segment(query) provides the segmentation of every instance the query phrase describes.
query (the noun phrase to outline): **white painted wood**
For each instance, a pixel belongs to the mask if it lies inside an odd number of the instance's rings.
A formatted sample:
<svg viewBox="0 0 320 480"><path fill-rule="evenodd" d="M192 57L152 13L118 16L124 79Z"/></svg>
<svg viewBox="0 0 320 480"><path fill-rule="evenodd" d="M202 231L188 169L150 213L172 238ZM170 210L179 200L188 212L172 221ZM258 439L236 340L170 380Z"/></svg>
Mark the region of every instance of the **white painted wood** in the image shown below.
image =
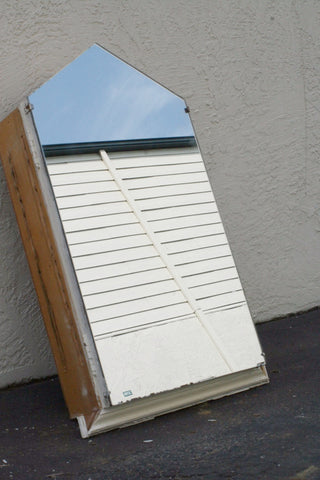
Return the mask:
<svg viewBox="0 0 320 480"><path fill-rule="evenodd" d="M178 217L164 219L150 220L149 221L155 233L170 232L170 231L174 232L175 229L186 228L192 228L199 225L214 225L221 224L220 216L217 212L211 213L204 212L192 215L186 215Z"/></svg>
<svg viewBox="0 0 320 480"><path fill-rule="evenodd" d="M189 252L173 253L169 254L172 260L176 266L191 263L191 264L198 261L213 258L219 258L223 256L231 255L229 246L226 243L225 245L203 248Z"/></svg>
<svg viewBox="0 0 320 480"><path fill-rule="evenodd" d="M198 154L166 155L157 154L110 157L101 151L102 163L97 162L97 157L91 156L90 160L81 162L77 156L69 162L56 164L51 161L49 168L73 262L102 367L110 390L110 398L113 405L129 402L134 398L144 397L194 382L198 382L239 370L232 351L223 334L209 322L207 316L238 308L246 302L202 160ZM132 389L134 384L134 394L128 396L123 393Z"/></svg>
<svg viewBox="0 0 320 480"><path fill-rule="evenodd" d="M114 263L110 265L104 265L92 268L76 271L79 282L83 282L106 278L115 276L147 271L164 267L163 263L158 255L151 258L137 259L125 262L118 263Z"/></svg>
<svg viewBox="0 0 320 480"><path fill-rule="evenodd" d="M66 209L74 207L87 206L116 202L123 200L122 193L116 190L112 190L114 191L95 193L78 195L72 196L68 196L57 198L57 202L60 212L62 209Z"/></svg>
<svg viewBox="0 0 320 480"><path fill-rule="evenodd" d="M205 330L214 346L215 349L219 354L225 365L231 373L235 367L233 365L232 358L227 358L224 350L224 346L220 339L211 332L211 335L206 328L202 313L190 292L185 286L181 278L171 262L169 255L165 253L153 232L144 218L143 213L138 206L127 187L125 183L119 175L116 169L105 151L100 151L101 158L106 165L110 173L121 190L130 206L139 220L160 256L163 262L170 272L179 289L179 294L181 292L193 310L197 318L200 327ZM176 170L171 171L172 174L176 175ZM188 169L190 169L190 165L188 165Z"/></svg>
<svg viewBox="0 0 320 480"><path fill-rule="evenodd" d="M64 228L67 233L76 231L80 231L98 228L112 226L125 225L135 223L138 221L133 213L127 213L125 212L120 214L114 215L110 214L92 218L69 220L64 220Z"/></svg>
<svg viewBox="0 0 320 480"><path fill-rule="evenodd" d="M216 371L216 376L228 375L230 371L216 349L213 348L211 340L204 329L199 328L199 321L195 318L176 322L172 322L153 328L149 328L118 336L105 338L96 343L99 355L102 362L102 368L109 373L108 377L113 406L126 401L125 392L129 391L133 392L131 398L138 398L150 396L150 392L158 393L178 388L182 386L200 382L212 378L212 372ZM125 365L128 367L119 375L118 365Z"/></svg>
<svg viewBox="0 0 320 480"><path fill-rule="evenodd" d="M195 162L197 163L183 164L170 164L165 166L146 166L142 168L121 168L117 169L123 180L129 179L149 177L160 177L170 175L174 175L200 173L205 171L203 163Z"/></svg>
<svg viewBox="0 0 320 480"><path fill-rule="evenodd" d="M207 247L211 247L228 243L225 234L218 234L216 235L201 236L190 239L172 241L164 243L164 247L167 253L170 254L180 253L188 251L193 251Z"/></svg>
<svg viewBox="0 0 320 480"><path fill-rule="evenodd" d="M203 260L200 260L196 262L190 262L186 264L179 266L179 271L182 278L196 274L214 271L219 270L223 268L234 267L234 263L233 259L231 255L219 257L213 258L207 258Z"/></svg>
<svg viewBox="0 0 320 480"><path fill-rule="evenodd" d="M164 322L168 323L177 321L179 319L189 316L189 318L193 317L194 315L188 303L184 301L166 305L155 309L154 308L150 308L143 311L106 320L97 322L91 324L91 328L96 341L100 341L108 336L117 336L129 331L135 331L140 329L143 327L150 328Z"/></svg>
<svg viewBox="0 0 320 480"><path fill-rule="evenodd" d="M169 219L177 219L181 217L188 216L196 215L206 213L217 213L217 208L215 203L209 202L204 203L184 206L176 206L172 205L167 208L156 210L144 211L144 218L149 222L158 220ZM157 226L153 224L152 228L157 230Z"/></svg>
<svg viewBox="0 0 320 480"><path fill-rule="evenodd" d="M136 221L137 222L133 223L122 225L109 226L109 221L107 226L82 230L68 233L68 231L66 235L68 239L68 244L71 245L82 243L87 243L100 240L109 239L114 239L128 237L143 234L144 232L140 224Z"/></svg>
<svg viewBox="0 0 320 480"><path fill-rule="evenodd" d="M190 238L194 239L201 237L208 237L212 238L216 236L220 238L224 235L224 231L223 227L220 222L216 224L209 224L197 226L197 225L191 227L183 228L174 228L170 230L163 232L159 232L157 236L162 243L167 245L174 242L186 241Z"/></svg>
<svg viewBox="0 0 320 480"><path fill-rule="evenodd" d="M195 286L191 288L192 292L196 299L199 299L219 296L227 292L231 292L238 291L242 290L240 281L237 277L236 279L227 279L223 281L216 283L211 283L199 285Z"/></svg>
<svg viewBox="0 0 320 480"><path fill-rule="evenodd" d="M203 193L194 193L183 195L178 195L173 198L171 196L167 197L159 197L150 199L142 200L137 200L137 202L141 211L158 209L167 207L172 208L173 205L176 206L199 204L211 202L213 201L212 192L205 192Z"/></svg>
<svg viewBox="0 0 320 480"><path fill-rule="evenodd" d="M213 283L219 282L230 279L238 278L237 271L235 267L231 266L232 267L223 268L219 270L214 270L207 272L202 272L186 276L183 277L186 284L189 288L196 287L196 286L210 283L215 284Z"/></svg>
<svg viewBox="0 0 320 480"><path fill-rule="evenodd" d="M201 171L200 173L190 172L172 176L168 175L166 170L164 170L165 173L160 176L145 177L141 183L141 178L126 179L127 186L129 190L142 189L140 188L146 187L159 186L176 185L190 183L190 184L205 181L207 181L207 176L205 172Z"/></svg>
<svg viewBox="0 0 320 480"><path fill-rule="evenodd" d="M117 201L119 202L108 203L96 205L84 206L65 209L60 210L60 213L62 220L82 219L86 219L90 217L94 217L111 214L118 213L128 212L128 207L125 201Z"/></svg>
<svg viewBox="0 0 320 480"><path fill-rule="evenodd" d="M81 195L89 193L96 193L100 192L113 191L115 190L115 183L112 180L108 181L104 181L78 184L57 186L53 187L56 198L63 197L68 197L72 195Z"/></svg>
<svg viewBox="0 0 320 480"><path fill-rule="evenodd" d="M245 298L242 290L237 291L228 293L228 292L223 294L202 299L197 300L201 306L202 310L209 310L223 307L227 306L231 306L238 303L245 303Z"/></svg>
<svg viewBox="0 0 320 480"><path fill-rule="evenodd" d="M138 158L132 157L130 152L130 157L126 156L122 158L116 158L115 154L111 154L110 157L114 165L117 170L121 168L131 168L136 167L143 168L146 166L168 166L180 164L193 163L197 163L203 166L202 161L199 157L198 153L180 153L178 152L165 155L158 155L153 151L151 155L139 155ZM141 162L141 157L143 158L143 162Z"/></svg>
<svg viewBox="0 0 320 480"><path fill-rule="evenodd" d="M101 170L99 171L70 172L63 174L55 175L51 175L51 179L53 186L67 185L78 184L84 184L94 182L99 182L112 180L112 178L107 170Z"/></svg>
<svg viewBox="0 0 320 480"><path fill-rule="evenodd" d="M139 189L139 191L135 193L135 199L137 200L153 198L161 197L165 197L174 195L188 194L199 193L208 191L208 183L205 181L202 182L163 186L155 187L157 186L143 188Z"/></svg>
<svg viewBox="0 0 320 480"><path fill-rule="evenodd" d="M140 285L152 284L152 283L165 280L169 280L172 278L165 266L160 268L147 271L105 278L82 283L80 285L81 290L83 295L109 291L115 291L119 289L129 288Z"/></svg>
<svg viewBox="0 0 320 480"><path fill-rule="evenodd" d="M133 314L142 311L149 310L151 312L155 309L184 302L184 299L180 291L173 292L145 297L123 303L119 302L103 306L88 310L88 315L90 323L103 320L110 318L114 318L132 313ZM152 318L152 312L150 314Z"/></svg>
<svg viewBox="0 0 320 480"><path fill-rule="evenodd" d="M51 178L53 175L60 174L79 172L96 171L100 170L103 172L104 168L98 155L96 155L96 161L91 161L88 165L88 161L83 160L78 162L74 161L70 156L62 162L60 158L60 164L58 161L59 159L58 157L51 157L47 162L47 166ZM51 163L53 162L57 162L59 163Z"/></svg>
<svg viewBox="0 0 320 480"><path fill-rule="evenodd" d="M94 294L84 295L84 301L87 309L95 308L113 303L116 297L117 303L126 302L137 299L150 297L154 295L159 295L176 291L177 287L176 283L172 279L163 281L154 282L140 286L135 286L118 289L115 294L113 290ZM197 287L201 289L205 287Z"/></svg>
<svg viewBox="0 0 320 480"><path fill-rule="evenodd" d="M105 238L101 240L95 241L89 241L84 243L80 243L76 245L70 245L70 249L73 259L80 256L89 255L95 253L99 253L117 250L121 250L127 248L137 247L151 245L150 240L145 234L140 234L140 235L120 237L108 239Z"/></svg>
<svg viewBox="0 0 320 480"><path fill-rule="evenodd" d="M153 246L143 246L127 248L121 250L117 250L113 251L81 256L82 257L74 257L73 260L76 270L84 269L102 265L109 265L114 263L125 262L138 259L147 258L158 256L157 252Z"/></svg>

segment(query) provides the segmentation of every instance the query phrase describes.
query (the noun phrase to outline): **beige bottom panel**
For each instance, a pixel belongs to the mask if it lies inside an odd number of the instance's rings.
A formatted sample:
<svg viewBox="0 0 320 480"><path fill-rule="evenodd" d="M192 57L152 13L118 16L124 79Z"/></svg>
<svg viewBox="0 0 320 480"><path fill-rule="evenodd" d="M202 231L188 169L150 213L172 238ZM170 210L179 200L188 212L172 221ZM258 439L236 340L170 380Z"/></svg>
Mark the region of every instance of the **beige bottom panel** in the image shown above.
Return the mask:
<svg viewBox="0 0 320 480"><path fill-rule="evenodd" d="M262 366L196 384L183 387L172 391L150 396L145 399L137 400L118 406L112 407L102 412L96 419L88 431L83 417L78 417L79 425L82 437L85 438L114 429L131 425L152 419L157 416L161 415L194 405L203 402L239 392L267 383L269 380L264 366Z"/></svg>

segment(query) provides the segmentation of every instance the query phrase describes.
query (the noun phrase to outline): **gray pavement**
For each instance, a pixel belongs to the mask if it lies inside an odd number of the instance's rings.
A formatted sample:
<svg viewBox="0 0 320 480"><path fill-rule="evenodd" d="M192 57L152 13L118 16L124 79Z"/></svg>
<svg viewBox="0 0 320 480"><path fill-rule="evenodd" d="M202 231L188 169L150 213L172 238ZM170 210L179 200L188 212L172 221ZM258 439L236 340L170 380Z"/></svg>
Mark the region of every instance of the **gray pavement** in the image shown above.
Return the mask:
<svg viewBox="0 0 320 480"><path fill-rule="evenodd" d="M310 312L263 324L258 326L258 333L266 355L271 383L255 389L160 417L152 421L107 433L88 439L81 439L77 423L69 419L57 378L0 391L0 479L30 480L45 479L69 480L176 479L288 480L320 480L320 415L319 401L320 381L319 358L320 336L320 310Z"/></svg>

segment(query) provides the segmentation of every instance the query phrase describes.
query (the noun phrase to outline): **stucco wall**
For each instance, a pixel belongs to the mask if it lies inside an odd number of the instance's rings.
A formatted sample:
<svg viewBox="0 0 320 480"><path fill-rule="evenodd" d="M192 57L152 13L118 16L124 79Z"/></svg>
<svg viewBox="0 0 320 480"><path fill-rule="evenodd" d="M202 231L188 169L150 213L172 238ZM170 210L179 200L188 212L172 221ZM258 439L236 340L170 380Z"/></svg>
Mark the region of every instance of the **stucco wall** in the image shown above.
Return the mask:
<svg viewBox="0 0 320 480"><path fill-rule="evenodd" d="M320 301L319 144L320 97L319 82L320 60L320 2L304 0L234 0L198 0L193 2L185 0L90 0L26 0L22 1L2 0L0 6L0 120L12 111L22 99L95 42L106 48L183 97L191 108L191 117L209 173L254 319L258 322L318 305ZM54 367L3 176L0 169L1 244L0 257L0 385L53 373Z"/></svg>

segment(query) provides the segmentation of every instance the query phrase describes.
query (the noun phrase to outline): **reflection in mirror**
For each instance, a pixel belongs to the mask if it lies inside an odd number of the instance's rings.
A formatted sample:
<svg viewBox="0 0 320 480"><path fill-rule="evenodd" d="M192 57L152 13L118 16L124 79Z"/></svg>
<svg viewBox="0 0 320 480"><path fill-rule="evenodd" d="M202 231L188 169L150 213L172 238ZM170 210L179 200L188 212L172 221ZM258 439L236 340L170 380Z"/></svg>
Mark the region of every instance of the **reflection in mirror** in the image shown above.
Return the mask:
<svg viewBox="0 0 320 480"><path fill-rule="evenodd" d="M136 70L96 45L94 45L56 75L33 94L29 99L35 108L34 115L40 139L42 144L54 144L149 138L189 136L194 134L189 118L184 109L185 105L183 100Z"/></svg>
<svg viewBox="0 0 320 480"><path fill-rule="evenodd" d="M264 361L230 249L183 100L97 46L93 46L31 96L38 133L44 148L49 175L68 247L108 393L99 426L81 426L83 436L142 418L147 404L151 416L265 382L267 378L262 366ZM115 409L117 420L110 420L110 409L131 404L132 415ZM160 394L161 401L155 400L154 394ZM140 412L141 401L147 402ZM217 383L217 378L228 379Z"/></svg>

